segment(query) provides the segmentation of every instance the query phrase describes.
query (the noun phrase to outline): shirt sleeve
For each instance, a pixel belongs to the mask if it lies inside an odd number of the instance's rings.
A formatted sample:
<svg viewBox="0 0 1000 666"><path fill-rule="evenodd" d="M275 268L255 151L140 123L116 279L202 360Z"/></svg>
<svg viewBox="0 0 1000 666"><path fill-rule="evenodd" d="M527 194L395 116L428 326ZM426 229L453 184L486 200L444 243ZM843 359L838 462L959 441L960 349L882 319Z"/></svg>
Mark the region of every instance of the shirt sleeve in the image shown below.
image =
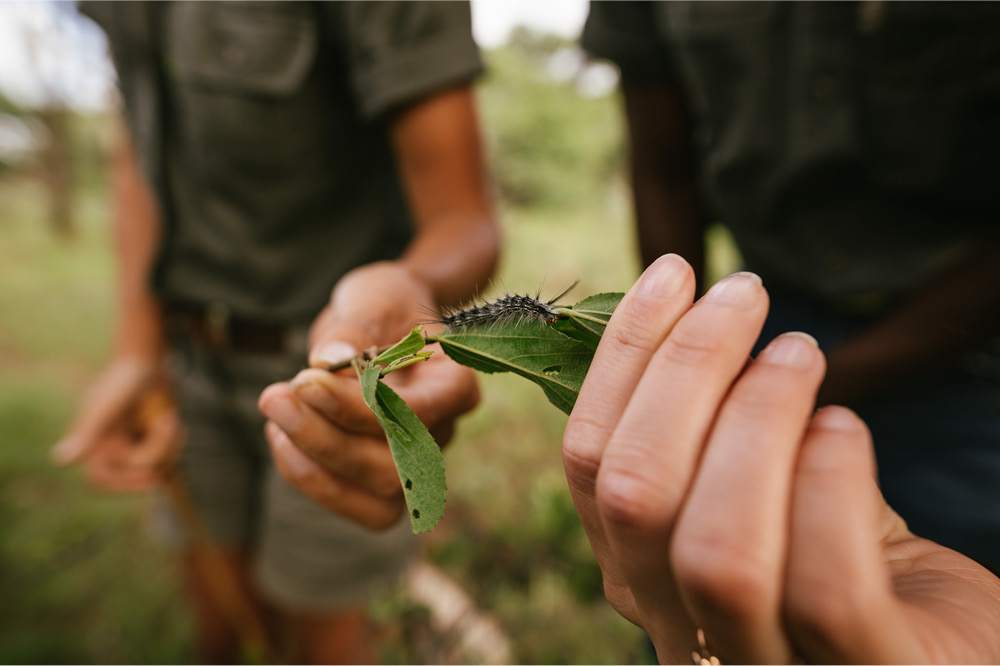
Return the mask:
<svg viewBox="0 0 1000 666"><path fill-rule="evenodd" d="M659 2L607 0L592 0L582 36L582 46L593 57L609 60L618 65L624 79L642 81L672 81L676 79L668 49L661 35L663 16Z"/></svg>
<svg viewBox="0 0 1000 666"><path fill-rule="evenodd" d="M379 116L392 108L415 100L441 89L471 81L483 70L483 61L472 35L470 6L468 2L418 1L363 2L329 2L330 9L338 13L339 35L344 44L351 80L362 114L370 118Z"/></svg>

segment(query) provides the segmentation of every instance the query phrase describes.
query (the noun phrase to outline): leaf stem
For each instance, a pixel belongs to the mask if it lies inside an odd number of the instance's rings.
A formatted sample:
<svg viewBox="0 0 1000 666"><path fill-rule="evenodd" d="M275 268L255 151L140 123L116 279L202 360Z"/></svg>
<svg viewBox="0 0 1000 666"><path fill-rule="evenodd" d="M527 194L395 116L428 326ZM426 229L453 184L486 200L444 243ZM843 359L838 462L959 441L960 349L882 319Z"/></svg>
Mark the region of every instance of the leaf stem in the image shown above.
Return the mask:
<svg viewBox="0 0 1000 666"><path fill-rule="evenodd" d="M322 368L330 372L336 372L351 367L355 361L366 363L371 362L381 354L391 348L395 346L395 344L378 347L374 345L354 357L345 360L335 364L331 364ZM436 341L433 336L423 332L423 336L425 344Z"/></svg>

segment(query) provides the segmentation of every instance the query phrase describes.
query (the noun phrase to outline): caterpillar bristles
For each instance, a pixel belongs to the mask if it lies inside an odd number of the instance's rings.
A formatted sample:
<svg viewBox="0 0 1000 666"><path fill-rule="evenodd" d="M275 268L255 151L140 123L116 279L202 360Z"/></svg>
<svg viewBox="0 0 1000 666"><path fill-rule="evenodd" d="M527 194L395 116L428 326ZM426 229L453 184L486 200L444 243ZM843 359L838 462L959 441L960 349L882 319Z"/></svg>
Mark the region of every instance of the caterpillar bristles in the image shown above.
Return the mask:
<svg viewBox="0 0 1000 666"><path fill-rule="evenodd" d="M540 300L540 291L534 295L507 294L495 300L482 302L475 301L463 308L445 309L436 322L446 325L450 331L460 331L509 324L532 322L549 325L558 320L559 316L553 306L580 283L578 279L561 293L547 301Z"/></svg>

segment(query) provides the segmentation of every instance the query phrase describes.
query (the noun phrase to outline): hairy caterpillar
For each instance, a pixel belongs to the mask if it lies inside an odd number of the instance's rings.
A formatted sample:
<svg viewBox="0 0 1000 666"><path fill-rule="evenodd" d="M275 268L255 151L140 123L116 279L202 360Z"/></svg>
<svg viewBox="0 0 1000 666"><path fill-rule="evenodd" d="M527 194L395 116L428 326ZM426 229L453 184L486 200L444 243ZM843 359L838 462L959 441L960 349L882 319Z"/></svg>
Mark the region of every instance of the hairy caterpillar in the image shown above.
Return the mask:
<svg viewBox="0 0 1000 666"><path fill-rule="evenodd" d="M547 325L555 322L559 317L553 306L560 299L576 287L579 281L575 281L567 289L548 301L540 301L540 292L533 297L528 295L508 294L495 300L482 303L474 303L464 308L449 309L442 312L438 322L445 324L451 331L460 331L503 324L528 322L532 321Z"/></svg>

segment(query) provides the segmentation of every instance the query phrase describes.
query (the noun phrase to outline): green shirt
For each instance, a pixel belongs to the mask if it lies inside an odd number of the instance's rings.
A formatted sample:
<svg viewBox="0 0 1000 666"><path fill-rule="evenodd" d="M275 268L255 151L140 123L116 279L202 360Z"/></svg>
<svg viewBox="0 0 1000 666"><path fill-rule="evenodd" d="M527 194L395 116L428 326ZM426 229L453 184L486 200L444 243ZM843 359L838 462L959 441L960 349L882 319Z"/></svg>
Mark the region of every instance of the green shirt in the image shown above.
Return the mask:
<svg viewBox="0 0 1000 666"><path fill-rule="evenodd" d="M847 311L873 311L887 305L965 256L977 243L1000 230L1000 168L1000 3L870 2L594 2L584 33L584 46L595 55L616 61L626 79L659 81L681 90L693 120L703 193L713 216L730 227L750 269L759 272L769 284L803 292Z"/></svg>
<svg viewBox="0 0 1000 666"><path fill-rule="evenodd" d="M371 261L397 257L412 237L411 220L387 132L387 117L395 108L447 87L468 82L480 72L483 64L472 37L469 4L450 2L316 2L251 2L87 3L85 10L107 31L130 126L145 170L155 188L165 219L165 234L154 277L155 287L164 300L188 304L223 303L238 316L275 321L307 321L328 301L332 285L346 270Z"/></svg>

